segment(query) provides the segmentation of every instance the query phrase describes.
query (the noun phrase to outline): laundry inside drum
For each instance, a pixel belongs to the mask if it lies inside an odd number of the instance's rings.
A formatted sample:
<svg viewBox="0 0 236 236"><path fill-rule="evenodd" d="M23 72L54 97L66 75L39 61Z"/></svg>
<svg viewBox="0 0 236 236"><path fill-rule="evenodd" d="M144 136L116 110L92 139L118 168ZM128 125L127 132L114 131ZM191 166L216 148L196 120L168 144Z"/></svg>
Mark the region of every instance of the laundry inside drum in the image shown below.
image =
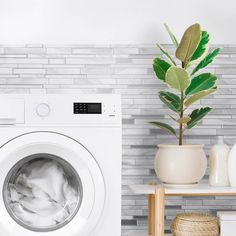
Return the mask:
<svg viewBox="0 0 236 236"><path fill-rule="evenodd" d="M56 156L48 154L34 154L36 155L29 156L18 162L9 172L4 185L3 193L5 205L9 213L16 222L27 229L35 231L45 231L43 232L59 229L72 220L79 208L82 200L82 187L80 179L74 168L66 161Z"/></svg>

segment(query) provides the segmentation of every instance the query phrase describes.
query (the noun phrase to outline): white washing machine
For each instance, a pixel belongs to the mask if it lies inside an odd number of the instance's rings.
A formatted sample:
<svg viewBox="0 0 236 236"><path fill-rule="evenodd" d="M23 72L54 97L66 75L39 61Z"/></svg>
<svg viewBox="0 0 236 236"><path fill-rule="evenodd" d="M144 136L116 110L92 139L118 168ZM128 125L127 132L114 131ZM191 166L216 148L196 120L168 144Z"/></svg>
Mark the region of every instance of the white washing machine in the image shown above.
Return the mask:
<svg viewBox="0 0 236 236"><path fill-rule="evenodd" d="M121 236L121 110L120 97L116 95L22 95L1 94L0 99L0 186L2 193L0 199L0 235L8 236Z"/></svg>

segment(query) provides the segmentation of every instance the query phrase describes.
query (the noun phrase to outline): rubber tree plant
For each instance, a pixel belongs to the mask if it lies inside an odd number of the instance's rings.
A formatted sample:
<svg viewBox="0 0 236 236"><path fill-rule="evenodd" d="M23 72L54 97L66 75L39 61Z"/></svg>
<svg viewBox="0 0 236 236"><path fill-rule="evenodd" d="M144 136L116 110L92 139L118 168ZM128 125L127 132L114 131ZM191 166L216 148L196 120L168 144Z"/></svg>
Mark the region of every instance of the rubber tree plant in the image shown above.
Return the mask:
<svg viewBox="0 0 236 236"><path fill-rule="evenodd" d="M216 88L217 77L213 74L205 71L201 73L201 70L209 65L220 52L220 48L217 48L210 52L208 52L209 48L209 35L207 31L201 30L200 24L196 23L187 28L182 37L180 44L178 41L165 23L165 27L176 49L174 58L170 55L164 47L157 43L157 45L166 60L158 57L153 60L153 69L158 79L164 83L167 84L171 91L159 91L159 99L171 110L176 114L169 117L174 120L178 125L179 128L177 132L171 125L161 122L155 121L150 123L175 136L179 140L179 145L183 145L183 135L185 131L192 128L213 109L209 107L203 107L189 111L190 106L206 96L216 91L217 87Z"/></svg>

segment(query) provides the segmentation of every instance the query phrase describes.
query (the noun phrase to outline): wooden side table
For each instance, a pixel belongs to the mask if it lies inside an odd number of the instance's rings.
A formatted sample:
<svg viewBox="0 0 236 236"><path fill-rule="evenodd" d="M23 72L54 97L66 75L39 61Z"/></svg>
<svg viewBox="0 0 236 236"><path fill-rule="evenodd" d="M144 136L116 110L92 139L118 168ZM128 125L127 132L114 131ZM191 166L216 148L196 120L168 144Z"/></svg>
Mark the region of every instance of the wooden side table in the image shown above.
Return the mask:
<svg viewBox="0 0 236 236"><path fill-rule="evenodd" d="M191 188L165 188L161 185L131 185L129 186L132 192L137 195L148 195L148 232L146 236L164 236L164 232L165 200L165 196L236 196L236 187L213 187L206 184L200 184L195 187Z"/></svg>

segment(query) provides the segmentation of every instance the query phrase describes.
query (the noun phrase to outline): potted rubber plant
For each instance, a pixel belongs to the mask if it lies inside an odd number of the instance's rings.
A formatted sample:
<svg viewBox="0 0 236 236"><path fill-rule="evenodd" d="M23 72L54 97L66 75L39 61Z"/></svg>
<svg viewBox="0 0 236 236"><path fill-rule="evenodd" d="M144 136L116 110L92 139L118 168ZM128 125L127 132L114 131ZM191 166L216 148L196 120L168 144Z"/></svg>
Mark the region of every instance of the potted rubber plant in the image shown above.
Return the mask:
<svg viewBox="0 0 236 236"><path fill-rule="evenodd" d="M217 78L213 73L206 72L206 68L220 52L220 47L209 52L209 35L207 31L201 30L200 25L196 23L187 28L182 37L180 43L175 37L166 24L165 27L176 49L174 58L170 55L164 47L157 43L157 46L163 54L162 58L156 57L153 62L153 69L156 75L157 79L166 84L169 91L159 91L159 98L173 113L170 117L177 125L177 129L166 123L154 121L150 123L174 136L178 141L178 145L170 145L160 144L155 159L155 171L162 182L171 186L187 186L196 184L201 180L205 173L207 165L207 160L203 149L203 145L184 145L183 138L185 132L191 129L201 121L212 109L208 106L195 109L191 109L191 105L210 94L216 91L216 86Z"/></svg>

